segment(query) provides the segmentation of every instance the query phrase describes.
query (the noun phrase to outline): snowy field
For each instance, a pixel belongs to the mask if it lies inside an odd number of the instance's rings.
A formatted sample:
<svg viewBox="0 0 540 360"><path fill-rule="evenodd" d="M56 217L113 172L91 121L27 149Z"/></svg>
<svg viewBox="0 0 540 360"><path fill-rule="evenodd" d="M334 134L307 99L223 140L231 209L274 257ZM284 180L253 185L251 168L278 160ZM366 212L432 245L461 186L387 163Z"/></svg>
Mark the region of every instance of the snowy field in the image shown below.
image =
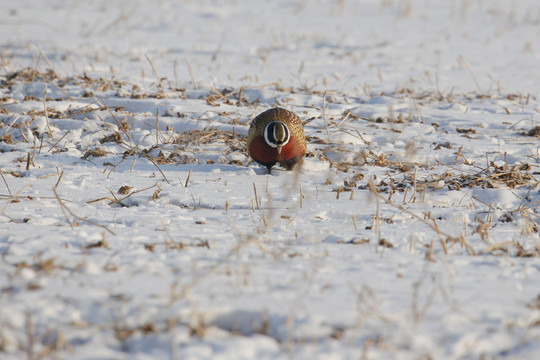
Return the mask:
<svg viewBox="0 0 540 360"><path fill-rule="evenodd" d="M3 0L0 7L0 359L540 359L540 3L536 0L505 1L461 0L145 1ZM276 105L296 112L304 121L309 150L303 165L291 172L275 169L271 174L248 158L244 144L250 119Z"/></svg>

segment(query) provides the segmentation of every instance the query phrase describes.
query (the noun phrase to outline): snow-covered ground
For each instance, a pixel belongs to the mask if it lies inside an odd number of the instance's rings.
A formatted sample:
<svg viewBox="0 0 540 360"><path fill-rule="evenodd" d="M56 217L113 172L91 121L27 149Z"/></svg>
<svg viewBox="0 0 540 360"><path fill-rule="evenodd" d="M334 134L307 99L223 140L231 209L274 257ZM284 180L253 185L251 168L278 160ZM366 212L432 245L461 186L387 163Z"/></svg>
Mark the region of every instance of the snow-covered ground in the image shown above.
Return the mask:
<svg viewBox="0 0 540 360"><path fill-rule="evenodd" d="M427 0L255 1L39 1L23 0L0 5L0 310L0 359L411 359L494 358L529 359L540 358L540 250L539 227L540 191L540 4L536 1ZM270 174L248 158L244 148L249 120L274 105L294 111L304 120L309 152L302 166L291 172L276 169Z"/></svg>

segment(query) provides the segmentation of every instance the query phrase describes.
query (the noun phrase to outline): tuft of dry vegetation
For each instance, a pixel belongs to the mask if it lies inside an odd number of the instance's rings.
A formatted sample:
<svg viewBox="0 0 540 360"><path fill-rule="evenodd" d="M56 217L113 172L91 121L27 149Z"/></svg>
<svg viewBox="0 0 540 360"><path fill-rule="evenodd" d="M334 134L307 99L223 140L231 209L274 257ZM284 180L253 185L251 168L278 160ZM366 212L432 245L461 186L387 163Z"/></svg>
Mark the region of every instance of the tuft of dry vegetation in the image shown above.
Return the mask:
<svg viewBox="0 0 540 360"><path fill-rule="evenodd" d="M536 126L531 129L531 130L521 133L522 135L531 137L538 138L540 137L540 126Z"/></svg>

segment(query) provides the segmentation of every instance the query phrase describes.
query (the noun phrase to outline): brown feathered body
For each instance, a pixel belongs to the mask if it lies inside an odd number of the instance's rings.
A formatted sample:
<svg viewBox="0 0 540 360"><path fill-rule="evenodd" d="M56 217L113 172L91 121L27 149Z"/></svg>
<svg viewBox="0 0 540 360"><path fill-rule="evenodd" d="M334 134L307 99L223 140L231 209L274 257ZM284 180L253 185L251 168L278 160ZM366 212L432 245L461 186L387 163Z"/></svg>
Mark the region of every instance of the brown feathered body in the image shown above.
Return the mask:
<svg viewBox="0 0 540 360"><path fill-rule="evenodd" d="M306 154L307 146L301 119L293 112L280 108L272 108L260 114L254 118L250 125L247 142L247 150L252 159L262 165L266 166L269 171L277 163L287 170L291 170Z"/></svg>

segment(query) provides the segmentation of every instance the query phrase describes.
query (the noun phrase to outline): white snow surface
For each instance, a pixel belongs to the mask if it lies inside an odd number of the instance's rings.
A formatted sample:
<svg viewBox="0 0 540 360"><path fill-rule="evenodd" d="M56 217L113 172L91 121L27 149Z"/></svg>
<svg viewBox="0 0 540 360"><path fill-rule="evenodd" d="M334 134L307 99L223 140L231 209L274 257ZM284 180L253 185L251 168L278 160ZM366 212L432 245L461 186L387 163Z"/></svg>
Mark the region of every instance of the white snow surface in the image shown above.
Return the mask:
<svg viewBox="0 0 540 360"><path fill-rule="evenodd" d="M0 358L5 359L528 359L540 358L540 242L538 229L540 193L540 4L537 0L461 1L432 0L176 1L58 1L19 0L0 5L0 311ZM304 120L309 150L303 164L290 173L277 167L270 173L249 159L244 148L250 118L275 105L294 111Z"/></svg>

